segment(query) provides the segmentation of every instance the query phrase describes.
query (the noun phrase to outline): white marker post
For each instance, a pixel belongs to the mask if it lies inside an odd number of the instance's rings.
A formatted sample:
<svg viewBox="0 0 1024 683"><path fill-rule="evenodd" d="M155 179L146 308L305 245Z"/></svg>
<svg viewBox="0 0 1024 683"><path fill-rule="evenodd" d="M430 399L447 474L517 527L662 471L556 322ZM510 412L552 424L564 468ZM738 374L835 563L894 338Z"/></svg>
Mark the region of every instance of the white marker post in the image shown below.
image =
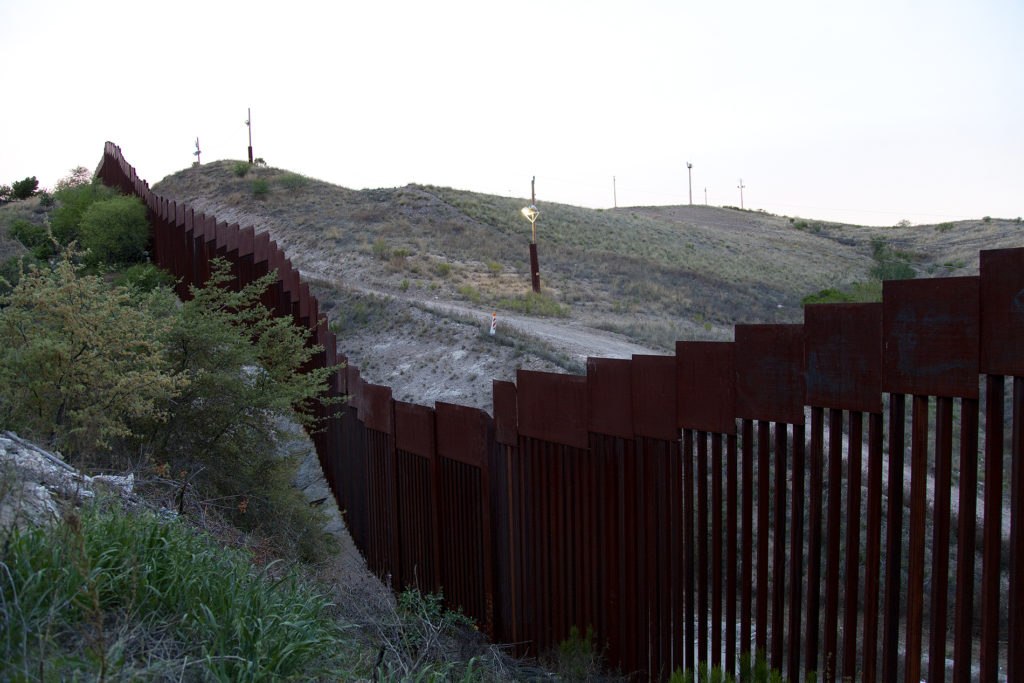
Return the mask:
<svg viewBox="0 0 1024 683"><path fill-rule="evenodd" d="M489 334L493 336L496 332L496 313L492 313L492 319L490 328L490 332Z"/></svg>

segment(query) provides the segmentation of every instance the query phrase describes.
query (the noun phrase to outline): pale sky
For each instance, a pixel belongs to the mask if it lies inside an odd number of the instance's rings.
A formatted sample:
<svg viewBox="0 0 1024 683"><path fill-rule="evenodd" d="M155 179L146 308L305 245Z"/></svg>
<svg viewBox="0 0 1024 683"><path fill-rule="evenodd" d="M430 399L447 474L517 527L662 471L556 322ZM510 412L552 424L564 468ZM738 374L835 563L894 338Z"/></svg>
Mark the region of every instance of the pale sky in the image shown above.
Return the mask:
<svg viewBox="0 0 1024 683"><path fill-rule="evenodd" d="M0 0L0 60L5 75L0 113L0 184L34 175L48 188L77 164L95 168L109 139L151 184L191 164L197 136L204 161L247 158L246 118L251 106L254 154L273 165L351 188L395 187L412 182L525 198L536 175L537 200L611 208L614 176L618 206L687 203L687 160L693 164L693 202L739 206L742 177L744 206L782 214L866 224L929 223L986 216L1016 218L1024 208L1024 1L844 2L524 0L304 2L109 2Z"/></svg>

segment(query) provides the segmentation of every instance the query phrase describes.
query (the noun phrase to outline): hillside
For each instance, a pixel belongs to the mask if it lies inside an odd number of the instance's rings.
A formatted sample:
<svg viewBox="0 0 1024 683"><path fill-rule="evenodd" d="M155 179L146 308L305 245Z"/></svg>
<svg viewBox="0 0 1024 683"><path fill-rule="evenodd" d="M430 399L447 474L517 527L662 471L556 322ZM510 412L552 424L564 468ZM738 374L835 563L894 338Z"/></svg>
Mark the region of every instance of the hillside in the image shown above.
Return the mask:
<svg viewBox="0 0 1024 683"><path fill-rule="evenodd" d="M802 321L801 298L828 287L845 288L870 276L874 238L882 238L923 277L977 274L979 249L1021 246L1022 227L1017 221L993 219L908 227L875 228L814 221L730 208L695 206L637 207L595 210L538 201L537 233L543 296L529 296L528 247L531 229L518 210L529 201L424 185L353 191L278 169L221 161L179 171L154 185L154 191L226 220L269 231L307 278L328 315L339 326L340 347L371 381L392 385L397 398L431 404L434 400L455 401L490 409L491 379L513 379L516 368L579 371L587 356L669 352L675 339L728 339L736 323ZM498 314L499 334L491 338L485 333L492 311ZM265 183L265 194L253 190Z"/></svg>

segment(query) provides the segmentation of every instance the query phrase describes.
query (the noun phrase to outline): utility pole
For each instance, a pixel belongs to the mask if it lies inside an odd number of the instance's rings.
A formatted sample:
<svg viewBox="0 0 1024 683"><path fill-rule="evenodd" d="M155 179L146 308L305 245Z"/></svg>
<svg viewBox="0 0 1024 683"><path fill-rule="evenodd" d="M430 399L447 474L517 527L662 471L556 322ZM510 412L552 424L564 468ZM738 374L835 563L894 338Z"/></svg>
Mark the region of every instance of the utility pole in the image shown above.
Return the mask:
<svg viewBox="0 0 1024 683"><path fill-rule="evenodd" d="M707 195L707 189L705 186L704 190L705 202L705 206L709 205L708 204Z"/></svg>
<svg viewBox="0 0 1024 683"><path fill-rule="evenodd" d="M617 195L616 182L616 178L613 174L613 207L617 209Z"/></svg>
<svg viewBox="0 0 1024 683"><path fill-rule="evenodd" d="M692 163L686 161L686 166L688 170L689 190L689 205L693 206L692 197Z"/></svg>
<svg viewBox="0 0 1024 683"><path fill-rule="evenodd" d="M739 182L741 183L737 186L740 191L741 207L742 210L744 208L743 197L743 190L745 186L743 183L742 178L741 178Z"/></svg>
<svg viewBox="0 0 1024 683"><path fill-rule="evenodd" d="M248 114L247 119L245 123L248 129L249 142L248 151L248 160L251 165L253 162L253 155L251 133L251 108L247 109Z"/></svg>

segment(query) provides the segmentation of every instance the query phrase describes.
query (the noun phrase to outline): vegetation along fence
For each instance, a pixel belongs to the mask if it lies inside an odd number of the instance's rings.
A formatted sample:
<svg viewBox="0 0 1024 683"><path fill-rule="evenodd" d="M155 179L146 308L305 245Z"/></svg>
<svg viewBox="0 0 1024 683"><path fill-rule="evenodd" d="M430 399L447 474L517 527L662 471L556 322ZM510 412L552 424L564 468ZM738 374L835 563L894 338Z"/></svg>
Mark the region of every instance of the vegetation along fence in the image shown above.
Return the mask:
<svg viewBox="0 0 1024 683"><path fill-rule="evenodd" d="M1024 249L980 252L980 276L885 282L883 303L807 306L804 325L740 325L732 342L678 342L675 355L589 360L585 377L520 370L515 383L494 381L494 416L473 408L439 402L432 408L393 400L390 388L366 383L353 365L334 375L331 391L351 398L344 408L322 409L327 428L313 436L323 470L369 567L395 586L439 590L496 638L535 652L557 645L575 627L590 628L611 665L654 678L703 662L736 672L740 655L758 649L791 679L816 670L820 681L850 676L859 680L1024 680L1024 444ZM153 194L110 142L97 172L104 182L143 198L153 220L155 261L181 279L182 287L202 282L215 255L230 260L241 283L276 269L278 279L264 303L308 329L325 349L313 362L329 365L345 361L307 285L267 234L217 221Z"/></svg>

